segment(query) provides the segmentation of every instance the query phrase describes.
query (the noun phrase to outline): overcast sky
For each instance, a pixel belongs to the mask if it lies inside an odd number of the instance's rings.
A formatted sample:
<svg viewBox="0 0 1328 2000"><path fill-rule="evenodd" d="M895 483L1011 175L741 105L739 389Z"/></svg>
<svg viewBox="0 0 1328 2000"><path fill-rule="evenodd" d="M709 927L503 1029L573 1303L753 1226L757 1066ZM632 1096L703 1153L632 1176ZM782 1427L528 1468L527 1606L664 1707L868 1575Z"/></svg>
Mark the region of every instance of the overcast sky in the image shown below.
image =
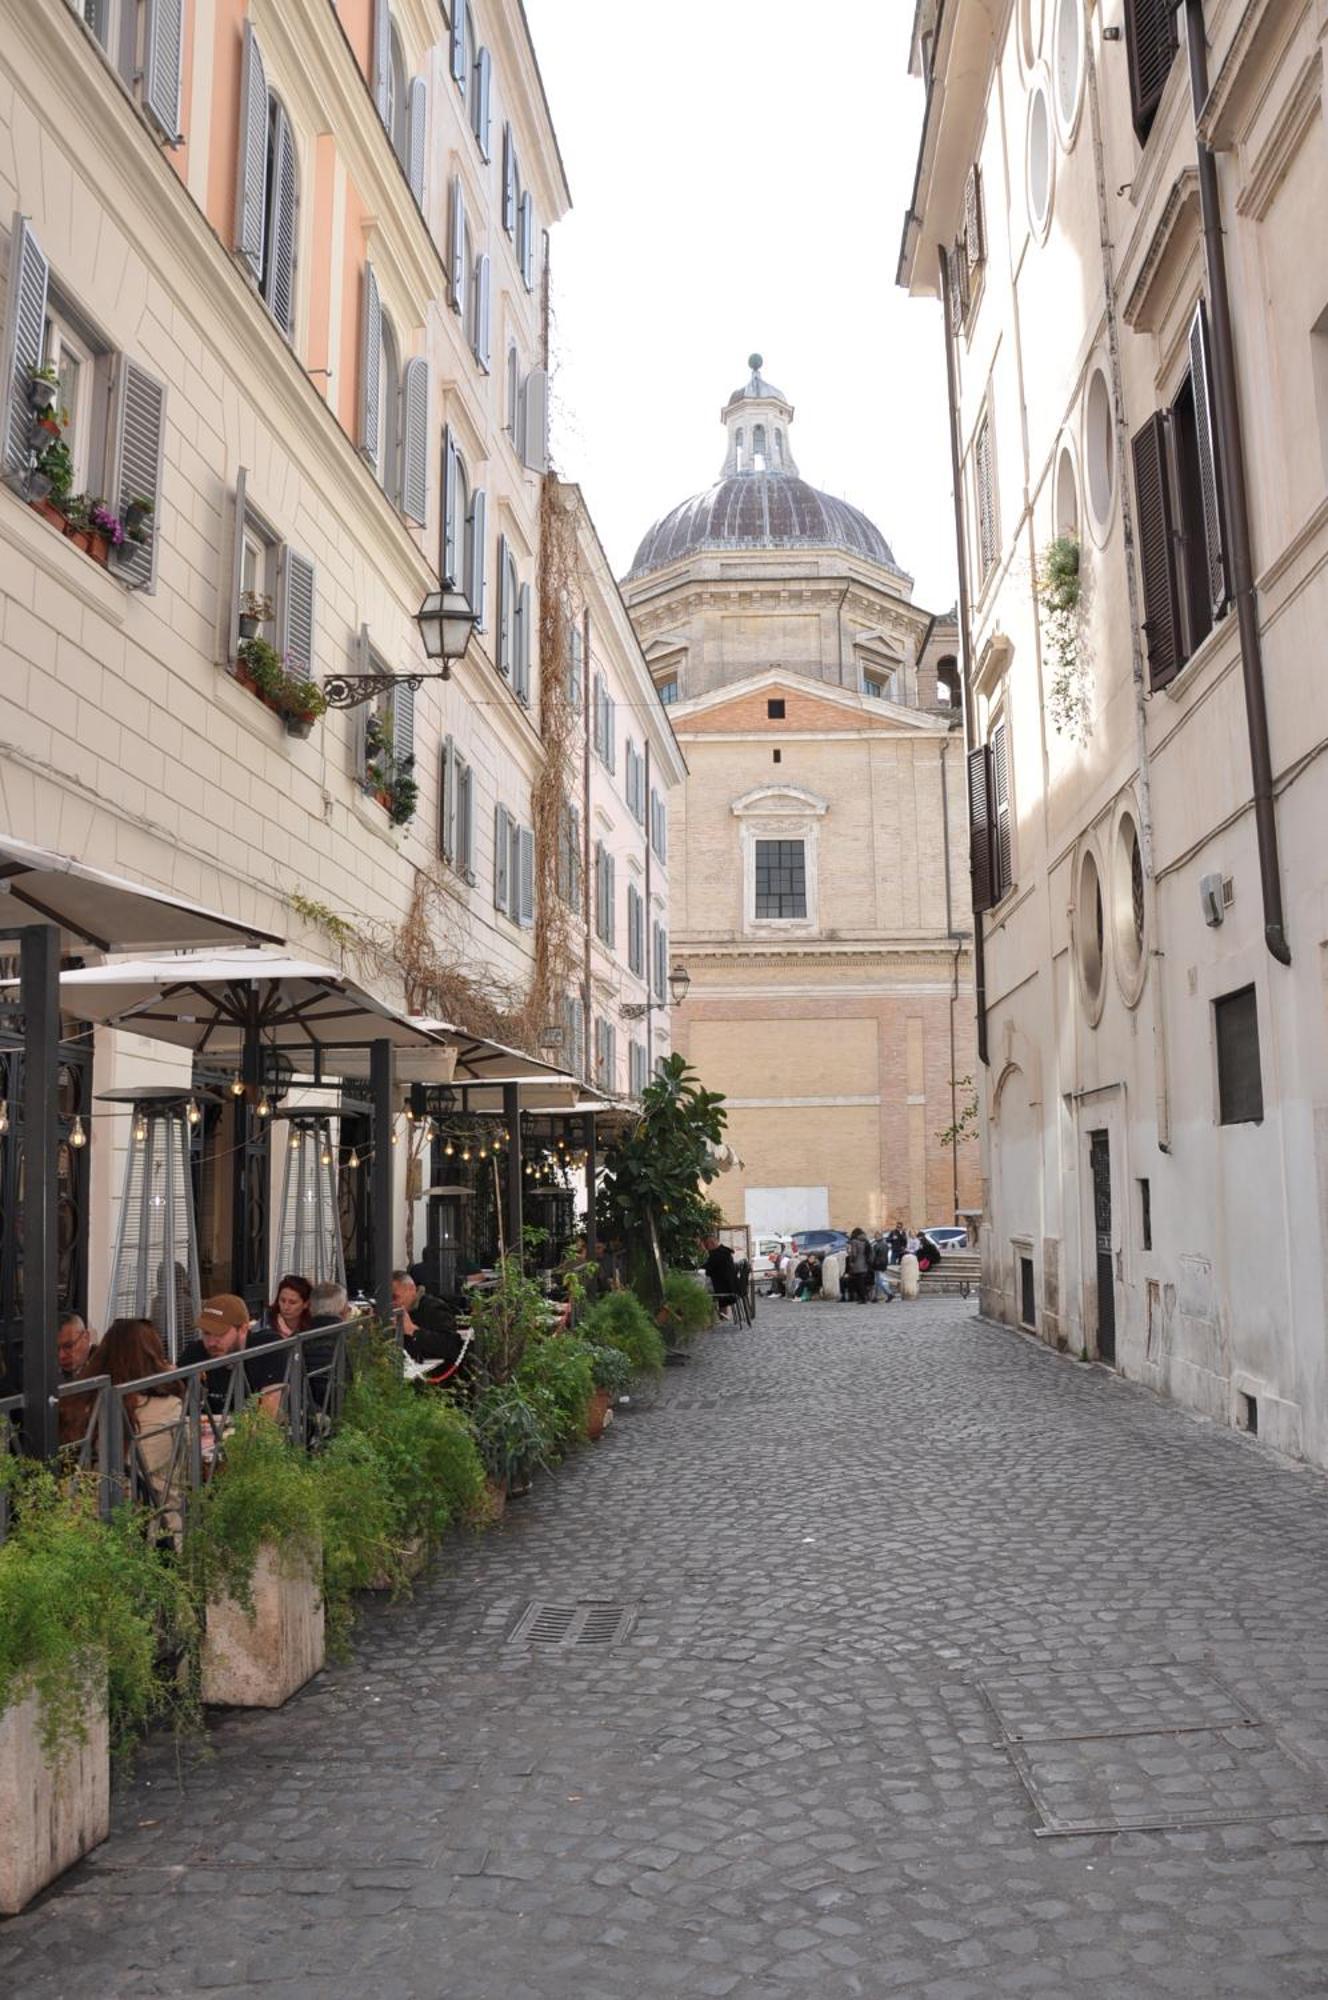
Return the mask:
<svg viewBox="0 0 1328 2000"><path fill-rule="evenodd" d="M893 284L902 222L910 197L923 90L906 72L912 0L724 0L679 10L634 0L525 0L570 183L574 209L554 230L554 447L559 472L581 482L616 572L624 573L645 530L660 514L717 478L724 450L719 408L745 376L748 353L762 352L766 374L796 406L791 442L803 478L860 506L881 528L927 609L945 610L954 599L953 537L939 306L909 300Z"/></svg>

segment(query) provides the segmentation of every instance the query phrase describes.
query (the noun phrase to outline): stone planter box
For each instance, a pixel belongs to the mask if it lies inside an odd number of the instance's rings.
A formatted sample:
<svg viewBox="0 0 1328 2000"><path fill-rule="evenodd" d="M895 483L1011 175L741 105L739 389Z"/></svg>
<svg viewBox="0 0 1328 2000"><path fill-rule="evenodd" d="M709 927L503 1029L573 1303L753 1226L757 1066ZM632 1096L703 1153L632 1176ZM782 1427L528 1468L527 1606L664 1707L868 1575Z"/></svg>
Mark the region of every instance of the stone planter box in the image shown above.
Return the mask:
<svg viewBox="0 0 1328 2000"><path fill-rule="evenodd" d="M321 1561L308 1560L283 1568L273 1547L265 1545L260 1551L252 1582L253 1614L227 1596L208 1604L202 1656L201 1697L206 1705L278 1708L323 1667L325 1660L324 1611L321 1592Z"/></svg>
<svg viewBox="0 0 1328 2000"><path fill-rule="evenodd" d="M52 1762L42 1747L37 1696L30 1695L0 1715L0 1917L18 1913L37 1893L108 1836L110 1820L110 1770L109 1733L104 1694L87 1720L87 1739L65 1745Z"/></svg>

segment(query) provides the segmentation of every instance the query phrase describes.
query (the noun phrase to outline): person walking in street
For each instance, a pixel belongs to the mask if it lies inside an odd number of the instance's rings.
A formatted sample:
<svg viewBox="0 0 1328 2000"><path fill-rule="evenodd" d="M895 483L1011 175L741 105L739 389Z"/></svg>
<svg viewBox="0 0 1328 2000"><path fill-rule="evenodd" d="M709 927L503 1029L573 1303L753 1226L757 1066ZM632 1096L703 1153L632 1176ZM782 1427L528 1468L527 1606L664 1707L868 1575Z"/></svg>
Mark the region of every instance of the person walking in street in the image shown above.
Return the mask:
<svg viewBox="0 0 1328 2000"><path fill-rule="evenodd" d="M861 1227L854 1227L851 1232L845 1255L849 1300L863 1305L868 1302L872 1285L873 1266L871 1241Z"/></svg>
<svg viewBox="0 0 1328 2000"><path fill-rule="evenodd" d="M889 1279L889 1272L893 1259L890 1237L883 1227L872 1241L872 1254L873 1284L875 1298L890 1301L892 1294Z"/></svg>

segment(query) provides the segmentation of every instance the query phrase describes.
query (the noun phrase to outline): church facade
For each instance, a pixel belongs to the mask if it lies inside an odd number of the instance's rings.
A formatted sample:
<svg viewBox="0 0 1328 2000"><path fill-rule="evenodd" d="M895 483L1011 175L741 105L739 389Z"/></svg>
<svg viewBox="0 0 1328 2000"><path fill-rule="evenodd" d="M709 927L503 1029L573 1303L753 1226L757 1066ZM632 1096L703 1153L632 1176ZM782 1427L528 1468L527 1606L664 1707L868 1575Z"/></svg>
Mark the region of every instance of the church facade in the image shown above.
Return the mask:
<svg viewBox="0 0 1328 2000"><path fill-rule="evenodd" d="M666 514L645 536L622 590L690 772L671 810L672 962L686 966L691 988L673 1019L673 1043L728 1100L731 1145L743 1164L714 1185L729 1222L765 1232L903 1222L936 1226L980 1205L977 1145L969 1136L975 1056L964 766L954 623L923 611L879 530L859 511L802 480L792 450L793 407L750 357L751 374L722 410L727 445L719 482Z"/></svg>

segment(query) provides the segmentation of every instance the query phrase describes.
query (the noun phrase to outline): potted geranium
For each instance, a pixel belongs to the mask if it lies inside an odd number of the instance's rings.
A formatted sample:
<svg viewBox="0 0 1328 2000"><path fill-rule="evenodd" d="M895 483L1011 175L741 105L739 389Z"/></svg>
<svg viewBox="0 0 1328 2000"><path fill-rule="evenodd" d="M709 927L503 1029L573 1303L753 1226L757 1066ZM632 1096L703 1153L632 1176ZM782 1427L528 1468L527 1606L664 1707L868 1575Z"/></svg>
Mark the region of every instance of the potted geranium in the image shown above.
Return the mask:
<svg viewBox="0 0 1328 2000"><path fill-rule="evenodd" d="M262 625L273 617L273 600L268 594L252 591L246 591L241 594L238 612L238 623L239 635L242 640L252 640L258 636Z"/></svg>
<svg viewBox="0 0 1328 2000"><path fill-rule="evenodd" d="M275 701L288 734L300 738L307 738L311 735L314 724L326 711L328 705L326 696L316 682L287 670L275 695Z"/></svg>

